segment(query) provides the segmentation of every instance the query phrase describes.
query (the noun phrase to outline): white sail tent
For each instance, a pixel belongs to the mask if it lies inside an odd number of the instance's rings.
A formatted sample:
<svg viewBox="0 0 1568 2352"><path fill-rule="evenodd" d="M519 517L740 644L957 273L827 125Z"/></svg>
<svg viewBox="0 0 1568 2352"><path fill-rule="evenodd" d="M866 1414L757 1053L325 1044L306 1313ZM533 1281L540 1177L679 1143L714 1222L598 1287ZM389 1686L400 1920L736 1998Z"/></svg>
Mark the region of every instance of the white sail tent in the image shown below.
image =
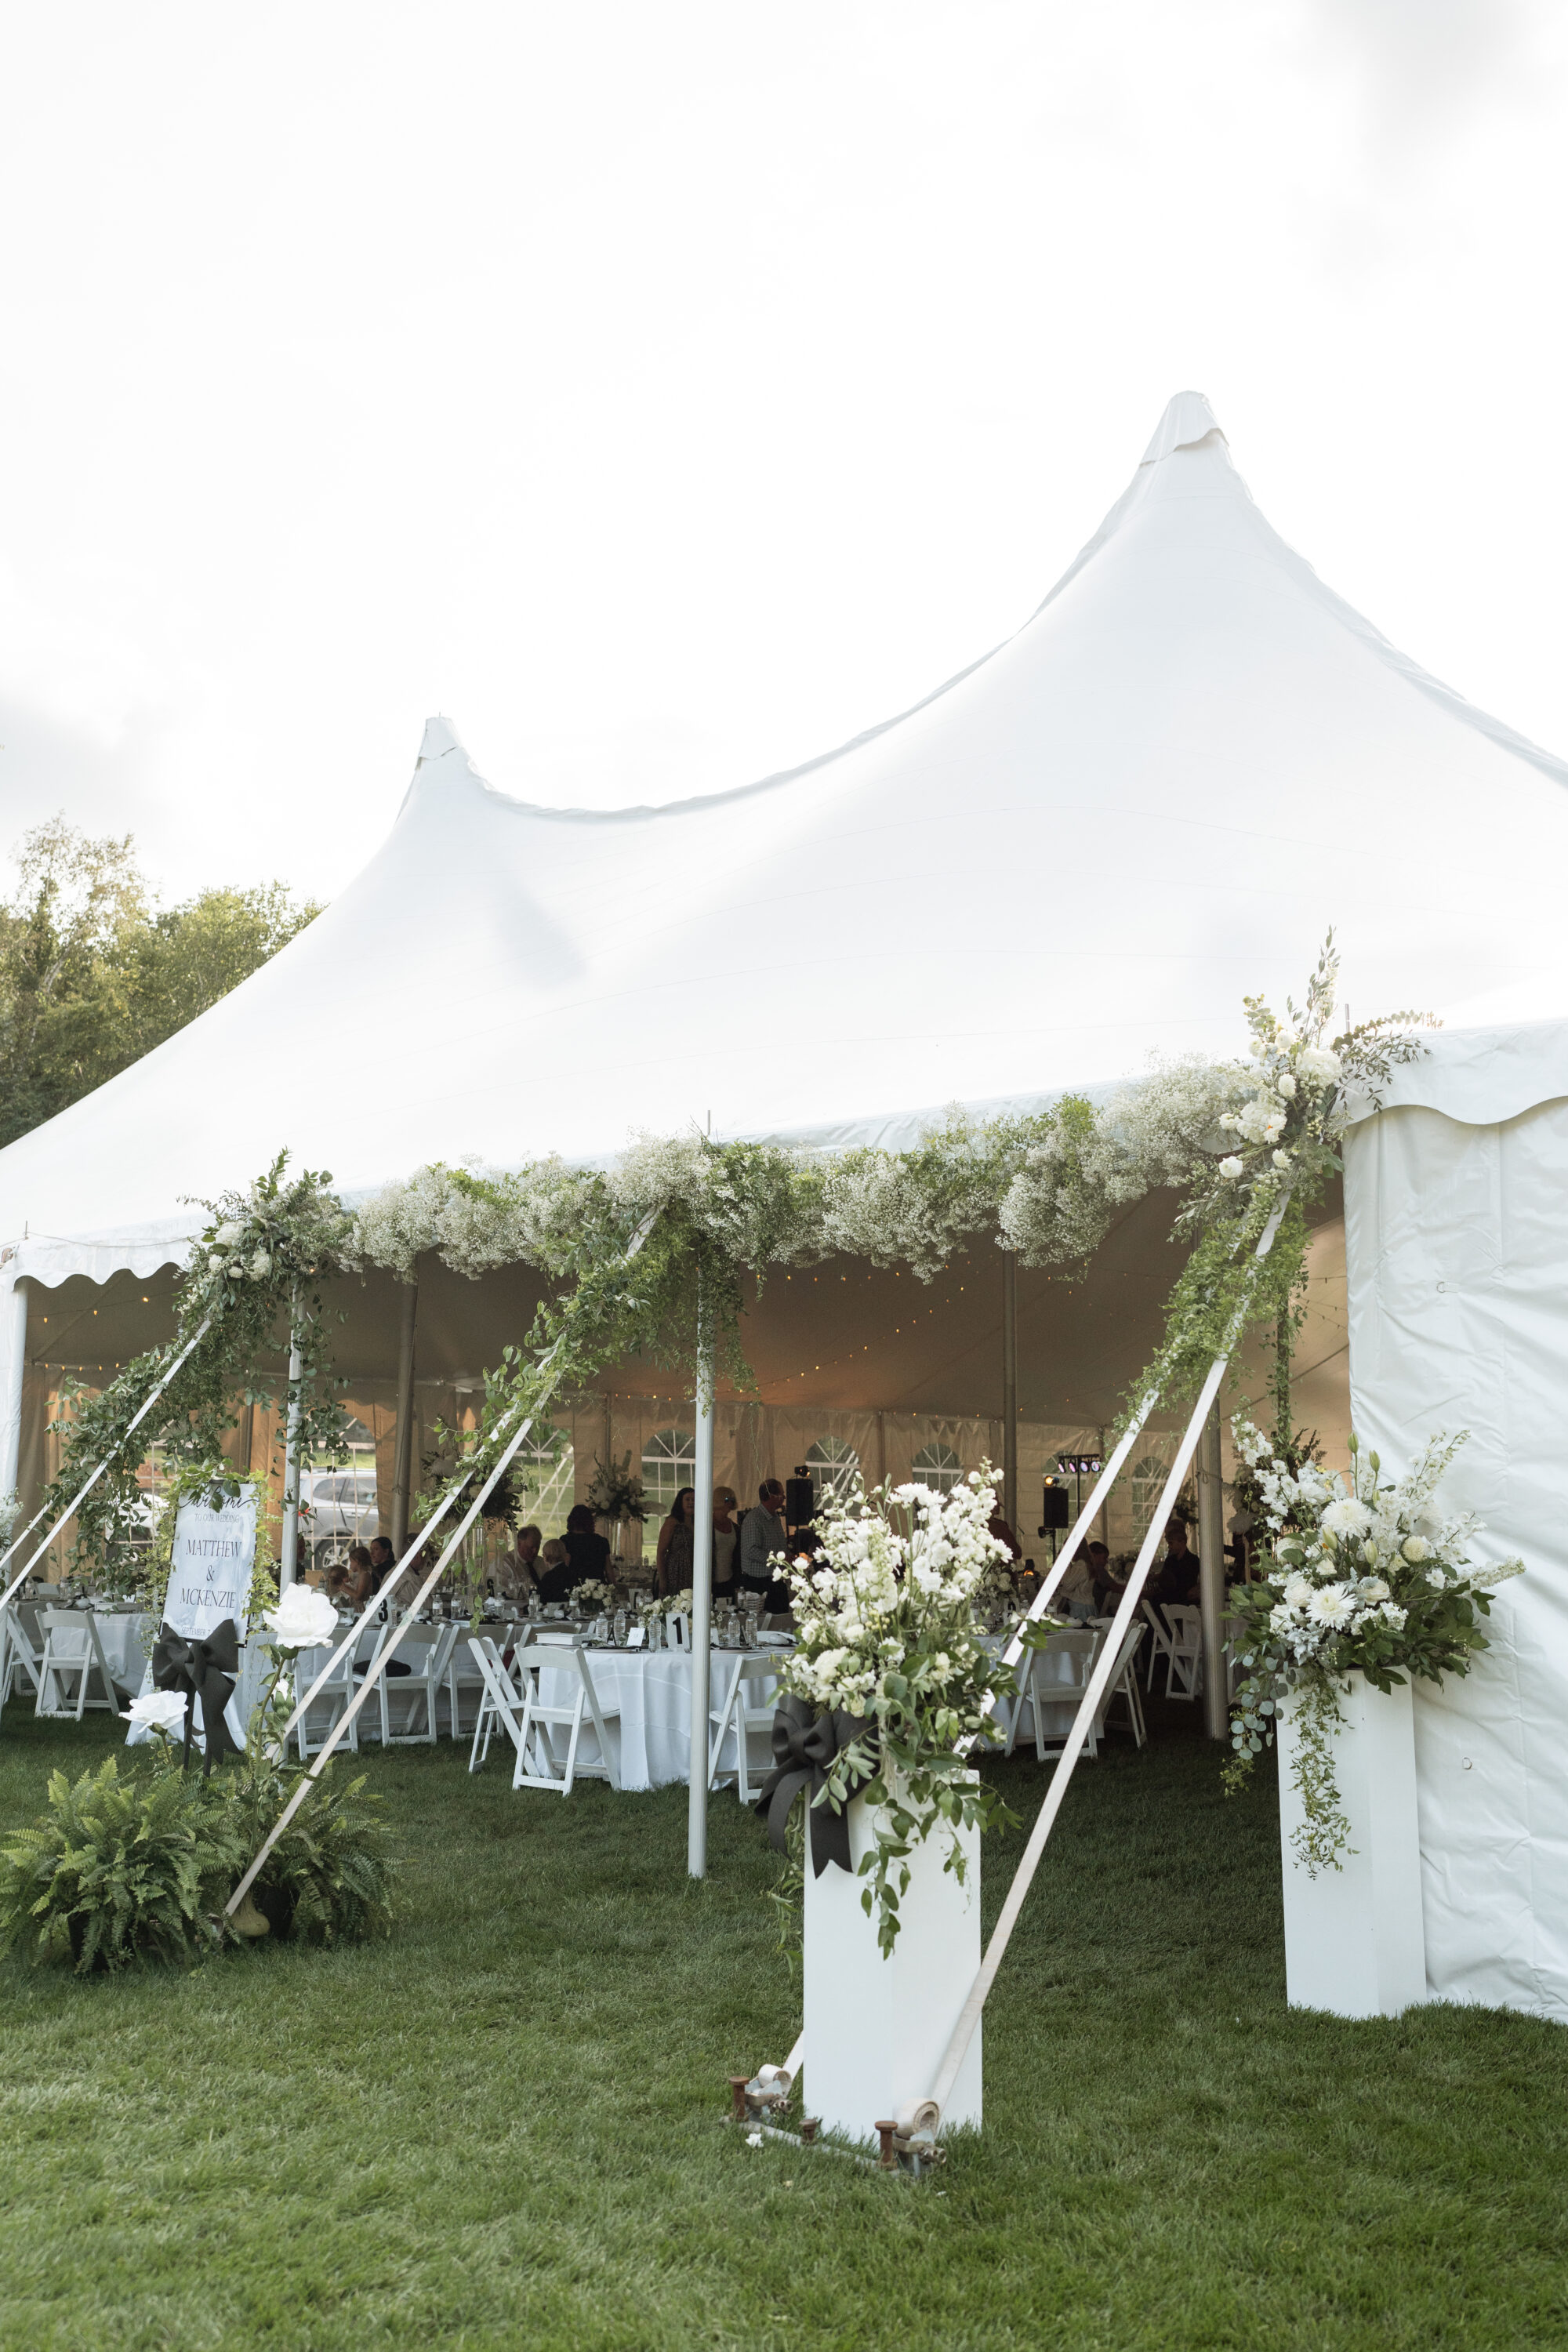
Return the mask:
<svg viewBox="0 0 1568 2352"><path fill-rule="evenodd" d="M1258 513L1204 399L1174 398L1126 493L1030 621L913 709L790 773L674 805L595 814L532 805L492 790L443 719L429 721L412 783L385 843L339 899L262 971L142 1062L0 1155L0 1492L16 1475L25 1362L112 1360L145 1342L198 1215L184 1201L247 1181L282 1146L355 1195L431 1160L603 1160L636 1129L901 1145L944 1103L1025 1105L1137 1070L1151 1053L1237 1050L1240 996L1298 990L1331 922L1342 951L1342 998L1357 1013L1468 1003L1514 1025L1443 1037L1386 1116L1353 1131L1348 1160L1349 1296L1335 1228L1320 1234L1311 1341L1342 1391L1348 1328L1358 1420L1394 1458L1445 1419L1480 1425L1472 1496L1533 1570L1499 1601L1500 1644L1456 1690L1423 1703L1422 1800L1432 1990L1568 2013L1568 1852L1545 1819L1568 1648L1554 1436L1568 1411L1568 1337L1557 1239L1568 1024L1516 1016L1568 1007L1556 943L1568 858L1568 769L1421 671L1321 583ZM771 1288L747 1340L770 1411L994 1415L999 1316L994 1251L932 1293L844 1265ZM1112 1233L1086 1284L1020 1281L1019 1409L1044 1427L1102 1422L1151 1346L1174 1265L1158 1202ZM531 1286L505 1273L473 1287L437 1272L419 1297L421 1363L481 1365L519 1333ZM390 1280L357 1303L344 1345L367 1380L396 1355ZM1445 1874L1461 1852L1486 1878L1479 1929L1467 1926L1469 1878ZM603 1442L623 1441L606 1398Z"/></svg>

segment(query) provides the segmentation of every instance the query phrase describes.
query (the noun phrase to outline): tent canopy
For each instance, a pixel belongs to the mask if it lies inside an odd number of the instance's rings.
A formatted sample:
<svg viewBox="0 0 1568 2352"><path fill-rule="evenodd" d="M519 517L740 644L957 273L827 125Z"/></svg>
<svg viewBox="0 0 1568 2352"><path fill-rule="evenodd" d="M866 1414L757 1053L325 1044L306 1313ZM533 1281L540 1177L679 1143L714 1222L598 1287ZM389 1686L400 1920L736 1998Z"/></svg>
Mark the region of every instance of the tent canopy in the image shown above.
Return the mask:
<svg viewBox="0 0 1568 2352"><path fill-rule="evenodd" d="M1124 497L1028 624L912 710L791 773L669 807L590 814L523 804L485 783L445 719L430 720L411 786L385 844L319 920L228 998L110 1083L0 1154L0 1240L30 1237L16 1265L43 1280L153 1269L199 1221L181 1201L247 1181L282 1144L353 1192L439 1158L512 1165L551 1150L585 1160L611 1154L638 1128L901 1143L932 1105L1031 1100L1137 1068L1151 1051L1234 1050L1242 993L1299 987L1331 920L1343 950L1343 996L1360 1013L1520 985L1545 968L1568 866L1568 770L1423 674L1328 590L1257 512L1205 401L1185 393L1172 403Z"/></svg>

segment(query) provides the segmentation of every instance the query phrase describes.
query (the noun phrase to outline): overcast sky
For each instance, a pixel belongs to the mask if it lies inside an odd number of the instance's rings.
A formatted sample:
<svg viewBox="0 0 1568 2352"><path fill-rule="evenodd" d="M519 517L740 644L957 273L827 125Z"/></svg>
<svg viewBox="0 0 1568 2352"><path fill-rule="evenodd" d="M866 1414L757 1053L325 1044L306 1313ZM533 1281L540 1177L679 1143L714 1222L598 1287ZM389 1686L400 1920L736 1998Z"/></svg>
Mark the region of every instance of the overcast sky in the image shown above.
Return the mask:
<svg viewBox="0 0 1568 2352"><path fill-rule="evenodd" d="M57 807L94 830L132 828L164 890L274 876L330 895L391 824L430 710L450 713L483 773L528 799L612 805L730 784L811 755L916 698L1023 621L1122 488L1173 391L1205 391L1263 511L1334 586L1425 666L1540 741L1568 753L1568 433L1563 429L1563 184L1568 166L1568 13L1521 0L506 0L506 5L26 5L5 0L0 154L0 848Z"/></svg>

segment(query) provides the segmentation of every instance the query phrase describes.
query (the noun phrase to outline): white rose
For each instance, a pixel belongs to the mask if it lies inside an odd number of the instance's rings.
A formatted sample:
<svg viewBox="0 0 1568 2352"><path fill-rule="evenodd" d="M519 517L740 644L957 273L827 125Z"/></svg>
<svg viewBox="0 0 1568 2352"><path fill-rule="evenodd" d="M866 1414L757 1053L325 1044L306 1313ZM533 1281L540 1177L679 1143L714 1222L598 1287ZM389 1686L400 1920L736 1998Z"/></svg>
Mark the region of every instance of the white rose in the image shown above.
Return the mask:
<svg viewBox="0 0 1568 2352"><path fill-rule="evenodd" d="M1239 1129L1240 1122L1236 1113L1228 1111L1220 1116L1218 1123L1221 1129L1230 1132Z"/></svg>
<svg viewBox="0 0 1568 2352"><path fill-rule="evenodd" d="M179 1692L155 1690L132 1697L126 1710L121 1711L121 1718L134 1726L172 1734L182 1733L186 1711L186 1697Z"/></svg>
<svg viewBox="0 0 1568 2352"><path fill-rule="evenodd" d="M1220 1160L1217 1172L1227 1181L1235 1181L1243 1174L1243 1163L1239 1157L1229 1155Z"/></svg>
<svg viewBox="0 0 1568 2352"><path fill-rule="evenodd" d="M331 1643L336 1633L336 1611L324 1592L299 1582L287 1587L276 1607L264 1613L264 1621L270 1630L273 1648L301 1649Z"/></svg>
<svg viewBox="0 0 1568 2352"><path fill-rule="evenodd" d="M1360 1580L1359 1591L1363 1602L1370 1604L1380 1603L1389 1599L1391 1589L1382 1578L1377 1576L1367 1576Z"/></svg>
<svg viewBox="0 0 1568 2352"><path fill-rule="evenodd" d="M1283 1599L1289 1607L1297 1610L1309 1608L1316 1589L1308 1578L1298 1573L1288 1578L1283 1589Z"/></svg>
<svg viewBox="0 0 1568 2352"><path fill-rule="evenodd" d="M1348 1623L1353 1613L1353 1602L1349 1588L1341 1584L1333 1584L1322 1588L1315 1593L1309 1612L1314 1622L1332 1630Z"/></svg>
<svg viewBox="0 0 1568 2352"><path fill-rule="evenodd" d="M1401 1548L1403 1559L1410 1565L1418 1565L1427 1558L1430 1548L1424 1538L1418 1536L1413 1536L1405 1539Z"/></svg>
<svg viewBox="0 0 1568 2352"><path fill-rule="evenodd" d="M1297 1082L1294 1076L1287 1073L1280 1076L1276 1082L1278 1093L1288 1100L1293 1098L1297 1092Z"/></svg>

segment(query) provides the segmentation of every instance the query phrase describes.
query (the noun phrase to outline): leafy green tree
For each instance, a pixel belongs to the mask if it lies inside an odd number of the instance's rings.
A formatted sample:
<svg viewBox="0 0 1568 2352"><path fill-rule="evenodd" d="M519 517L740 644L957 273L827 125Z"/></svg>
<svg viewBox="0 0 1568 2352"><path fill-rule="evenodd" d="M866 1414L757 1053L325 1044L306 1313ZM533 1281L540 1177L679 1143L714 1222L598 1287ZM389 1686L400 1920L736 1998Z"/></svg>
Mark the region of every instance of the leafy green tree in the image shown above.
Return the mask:
<svg viewBox="0 0 1568 2352"><path fill-rule="evenodd" d="M9 1142L77 1100L184 1026L263 964L321 910L317 902L297 903L280 882L243 888L216 887L172 908L156 908L135 858L132 835L92 838L73 828L61 814L26 836L16 857L19 887L0 908L0 1143Z"/></svg>

